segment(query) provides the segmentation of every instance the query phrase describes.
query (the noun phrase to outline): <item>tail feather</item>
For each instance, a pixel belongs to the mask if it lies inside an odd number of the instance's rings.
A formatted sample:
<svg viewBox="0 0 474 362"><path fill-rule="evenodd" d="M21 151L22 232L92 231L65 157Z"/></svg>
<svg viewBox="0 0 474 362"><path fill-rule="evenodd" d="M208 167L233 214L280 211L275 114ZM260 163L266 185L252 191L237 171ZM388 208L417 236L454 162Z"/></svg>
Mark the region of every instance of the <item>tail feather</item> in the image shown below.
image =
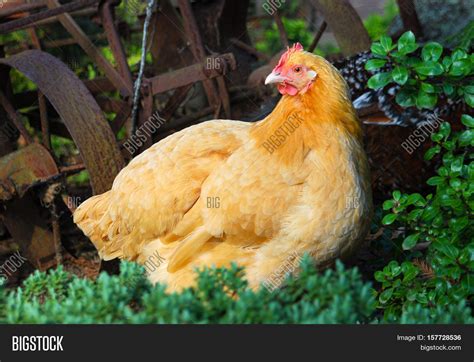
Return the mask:
<svg viewBox="0 0 474 362"><path fill-rule="evenodd" d="M93 243L99 252L99 255L105 260L109 260L118 257L122 257L122 246L125 241L121 238L115 238L118 232L119 226L118 222L111 219L108 211L110 206L110 200L111 198L110 191L103 194L91 197L79 206L73 215L74 221L84 233Z"/></svg>

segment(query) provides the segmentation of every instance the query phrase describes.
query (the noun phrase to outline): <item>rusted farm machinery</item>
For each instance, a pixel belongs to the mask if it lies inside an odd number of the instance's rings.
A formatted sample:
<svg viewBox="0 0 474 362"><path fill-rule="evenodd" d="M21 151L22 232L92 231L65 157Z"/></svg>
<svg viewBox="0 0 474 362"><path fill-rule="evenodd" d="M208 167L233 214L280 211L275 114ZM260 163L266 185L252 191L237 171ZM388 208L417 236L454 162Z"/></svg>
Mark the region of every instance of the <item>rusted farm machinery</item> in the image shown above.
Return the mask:
<svg viewBox="0 0 474 362"><path fill-rule="evenodd" d="M122 152L115 135L131 117L134 85L132 75L114 18L114 9L121 1L80 0L62 4L55 0L30 2L16 1L0 8L0 33L4 34L27 28L33 48L11 55L0 60L2 87L0 91L1 116L0 139L1 144L0 175L0 198L3 206L2 221L12 238L35 267L45 269L58 262L58 251L60 240L60 227L57 210L51 210L51 214L45 218L44 205L56 209L54 200L38 203L38 186L46 199L51 194L58 193L65 176L87 169L93 193L100 193L109 189L115 176L126 162L126 152ZM183 17L184 29L190 41L190 47L195 59L194 63L174 71L143 79L139 91L141 95L136 127L140 127L151 117L154 105L153 96L177 89L163 109L163 114L169 118L180 104L193 84L202 81L211 107L217 115L222 108L225 114L230 117L228 92L222 78L226 73L235 69L235 59L231 53L213 55L207 58L189 1L179 1L179 7ZM66 41L78 44L103 73L105 77L84 82L59 59L42 50L45 39L39 39L38 26L54 21L59 22L72 37ZM102 54L72 16L81 12L97 18L102 27L114 58L115 67ZM52 151L50 134L57 134L73 139L80 155L73 164L61 164ZM13 94L9 78L10 67L19 71L37 86L37 91L20 94ZM40 121L32 125L42 136L34 139L24 124L17 109L25 106L29 101L40 113ZM111 123L106 120L103 112L113 112L115 116ZM119 97L108 97L103 94L118 92ZM140 147L144 148L153 143L151 139ZM19 135L22 144L19 148L17 140ZM217 86L211 81L218 77ZM206 58L212 59L212 68Z"/></svg>
<svg viewBox="0 0 474 362"><path fill-rule="evenodd" d="M69 209L58 195L64 192L62 186L68 176L84 170L88 171L92 193L101 193L109 189L116 175L132 155L123 146L125 140L118 140L117 134L125 127L130 137L151 119L160 99L159 115L166 123L160 124L159 131L139 144L139 151L146 149L154 142L207 116L237 118L241 115L237 103L245 103L246 108L259 109L254 98L262 95L258 69L252 73L249 64L259 59L270 62L259 71L265 73L273 61L251 47L246 27L249 1L212 0L192 5L189 0L161 1L151 20L152 35L147 45L153 57L153 67L143 74L130 70L122 39L134 31L142 32L142 25L132 29L119 22L114 13L121 0L77 0L61 3L57 0L8 1L0 10L0 35L22 30L27 30L29 42L6 53L4 44L0 44L0 183L1 222L21 251L37 269L46 269L60 262L61 225L71 222ZM368 49L370 41L360 19L346 0L335 7L327 0L315 0L324 17L310 47L313 51L328 23L346 56ZM102 75L91 79L81 79L62 61L48 51L69 44L78 45ZM51 142L52 134L72 139L80 154L66 162L55 155ZM201 84L205 99L189 114L176 116L176 112L189 98L190 91L196 83ZM13 92L10 75L11 68L21 73L38 87L35 91ZM82 16L93 20L103 31L94 39L87 35L76 19ZM51 39L39 29L60 23L71 38ZM273 13L263 15L275 19L283 47L289 44L278 10L274 9ZM111 48L112 60L106 58L94 42L99 38ZM34 129L36 136L24 124L19 109L27 109L29 127ZM140 84L138 104L134 95L135 84ZM138 105L136 121L134 115L134 105Z"/></svg>

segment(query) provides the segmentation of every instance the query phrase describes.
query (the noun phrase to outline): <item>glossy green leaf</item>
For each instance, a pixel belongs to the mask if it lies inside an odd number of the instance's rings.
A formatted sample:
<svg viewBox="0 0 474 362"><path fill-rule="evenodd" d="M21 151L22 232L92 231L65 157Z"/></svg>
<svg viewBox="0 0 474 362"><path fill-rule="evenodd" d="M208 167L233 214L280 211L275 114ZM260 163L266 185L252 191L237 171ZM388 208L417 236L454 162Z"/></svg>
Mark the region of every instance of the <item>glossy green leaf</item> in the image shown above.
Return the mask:
<svg viewBox="0 0 474 362"><path fill-rule="evenodd" d="M464 50L460 49L458 49L454 51L451 56L453 61L464 59L468 58L467 57L467 53Z"/></svg>
<svg viewBox="0 0 474 362"><path fill-rule="evenodd" d="M394 200L399 201L401 197L401 192L398 190L394 190L396 191L393 191L392 195L394 199Z"/></svg>
<svg viewBox="0 0 474 362"><path fill-rule="evenodd" d="M435 93L435 88L432 84L424 82L422 82L421 85L421 90L422 90L427 93Z"/></svg>
<svg viewBox="0 0 474 362"><path fill-rule="evenodd" d="M444 73L444 69L440 63L433 61L425 61L415 66L415 70L418 74L428 76L436 76L440 75Z"/></svg>
<svg viewBox="0 0 474 362"><path fill-rule="evenodd" d="M377 43L373 43L371 47L371 52L375 55L382 56L386 56L387 54L387 50L386 52L384 48L380 43L376 42Z"/></svg>
<svg viewBox="0 0 474 362"><path fill-rule="evenodd" d="M474 94L474 85L467 85L463 87L463 88L465 92L470 94Z"/></svg>
<svg viewBox="0 0 474 362"><path fill-rule="evenodd" d="M430 61L428 60L436 61L441 57L443 50L443 49L442 45L436 42L430 42L426 44L425 44L422 49L422 59L425 61Z"/></svg>
<svg viewBox="0 0 474 362"><path fill-rule="evenodd" d="M369 71L375 70L380 68L384 66L387 62L387 60L385 59L369 59L365 65L365 69Z"/></svg>
<svg viewBox="0 0 474 362"><path fill-rule="evenodd" d="M474 108L474 95L469 93L465 93L464 95L464 99L467 104L472 108Z"/></svg>
<svg viewBox="0 0 474 362"><path fill-rule="evenodd" d="M444 122L440 125L438 133L442 135L445 139L446 138L450 135L451 131L451 127L450 123L446 122Z"/></svg>
<svg viewBox="0 0 474 362"><path fill-rule="evenodd" d="M471 115L464 114L461 118L461 122L466 126L472 128L474 128L474 117L470 116Z"/></svg>
<svg viewBox="0 0 474 362"><path fill-rule="evenodd" d="M455 247L454 246L447 243L437 242L433 244L433 245L435 249L442 253L450 259L455 260L459 254L459 250Z"/></svg>
<svg viewBox="0 0 474 362"><path fill-rule="evenodd" d="M398 51L403 54L408 54L414 52L418 47L414 34L410 31L409 31L405 33L399 38L397 45L398 47Z"/></svg>
<svg viewBox="0 0 474 362"><path fill-rule="evenodd" d="M420 90L416 98L416 104L418 108L422 108L433 109L437 102L438 98L437 94L432 94L424 92L425 91Z"/></svg>
<svg viewBox="0 0 474 362"><path fill-rule="evenodd" d="M459 142L461 146L473 145L474 147L474 129L470 129L463 131L459 137Z"/></svg>
<svg viewBox="0 0 474 362"><path fill-rule="evenodd" d="M409 205L413 205L418 203L424 201L424 199L422 195L418 193L413 193L415 194L410 194L407 199L406 204Z"/></svg>
<svg viewBox="0 0 474 362"><path fill-rule="evenodd" d="M395 203L395 201L393 200L386 200L383 204L383 210L389 210L394 207Z"/></svg>
<svg viewBox="0 0 474 362"><path fill-rule="evenodd" d="M412 280L417 276L419 272L418 268L414 266L411 262L403 262L402 265L402 270L404 275L403 282L406 282Z"/></svg>
<svg viewBox="0 0 474 362"><path fill-rule="evenodd" d="M393 294L394 289L392 288L390 288L385 290L380 294L379 299L380 303L384 304L388 302L392 296Z"/></svg>
<svg viewBox="0 0 474 362"><path fill-rule="evenodd" d="M410 235L403 240L402 246L404 250L410 250L416 245L418 240L419 240L420 235L419 233L415 233L415 234Z"/></svg>
<svg viewBox="0 0 474 362"><path fill-rule="evenodd" d="M431 160L434 156L440 152L441 148L439 145L437 145L431 148L425 153L424 158L426 160Z"/></svg>
<svg viewBox="0 0 474 362"><path fill-rule="evenodd" d="M386 214L382 220L382 224L385 225L389 225L393 223L397 218L397 215L395 214Z"/></svg>
<svg viewBox="0 0 474 362"><path fill-rule="evenodd" d="M402 89L397 93L396 98L396 102L401 106L406 108L409 107L414 106L416 103L416 95L417 95L415 91L406 89Z"/></svg>
<svg viewBox="0 0 474 362"><path fill-rule="evenodd" d="M395 67L392 71L392 77L395 82L401 85L403 85L407 82L409 74L407 68L402 66L397 66L399 67Z"/></svg>
<svg viewBox="0 0 474 362"><path fill-rule="evenodd" d="M445 179L444 177L437 176L433 176L435 177L432 177L427 180L427 184L433 186L435 186L443 184Z"/></svg>
<svg viewBox="0 0 474 362"><path fill-rule="evenodd" d="M467 75L469 72L471 68L470 62L466 59L462 59L460 60L454 61L450 69L449 74L449 75L454 76L458 76Z"/></svg>
<svg viewBox="0 0 474 362"><path fill-rule="evenodd" d="M368 81L368 87L372 89L378 89L382 88L388 84L392 80L391 73L385 72L381 73L379 73L372 76Z"/></svg>
<svg viewBox="0 0 474 362"><path fill-rule="evenodd" d="M444 93L449 96L450 94L451 96L454 92L454 88L451 84L445 83L442 85Z"/></svg>
<svg viewBox="0 0 474 362"><path fill-rule="evenodd" d="M449 56L445 56L442 61L443 67L444 67L446 71L448 71L452 63L452 58Z"/></svg>
<svg viewBox="0 0 474 362"><path fill-rule="evenodd" d="M392 40L389 36L384 35L380 37L380 43L384 49L387 53L391 51L394 48Z"/></svg>

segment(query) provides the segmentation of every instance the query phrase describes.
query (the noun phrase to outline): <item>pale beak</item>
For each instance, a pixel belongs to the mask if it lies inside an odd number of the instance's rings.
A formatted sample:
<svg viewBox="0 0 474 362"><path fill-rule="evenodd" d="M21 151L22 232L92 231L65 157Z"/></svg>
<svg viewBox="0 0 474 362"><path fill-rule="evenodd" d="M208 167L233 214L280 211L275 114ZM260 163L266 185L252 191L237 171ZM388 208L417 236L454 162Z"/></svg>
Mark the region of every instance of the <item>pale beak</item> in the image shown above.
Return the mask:
<svg viewBox="0 0 474 362"><path fill-rule="evenodd" d="M274 83L280 83L290 80L286 77L279 74L281 73L277 73L273 72L269 74L265 80L265 85L266 85Z"/></svg>

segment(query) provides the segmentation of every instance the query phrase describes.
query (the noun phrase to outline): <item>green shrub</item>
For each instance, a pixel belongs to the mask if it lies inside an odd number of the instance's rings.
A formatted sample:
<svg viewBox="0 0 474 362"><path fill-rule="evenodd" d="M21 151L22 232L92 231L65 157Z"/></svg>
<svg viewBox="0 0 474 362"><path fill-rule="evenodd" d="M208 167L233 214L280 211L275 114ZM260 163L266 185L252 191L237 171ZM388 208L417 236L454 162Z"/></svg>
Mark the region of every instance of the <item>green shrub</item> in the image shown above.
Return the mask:
<svg viewBox="0 0 474 362"><path fill-rule="evenodd" d="M390 0L385 4L383 14L378 14L376 13L368 15L364 21L364 25L369 35L372 40L379 40L380 37L388 33L390 26L396 17L399 12L399 10L395 0Z"/></svg>
<svg viewBox="0 0 474 362"><path fill-rule="evenodd" d="M111 276L103 273L94 281L68 274L60 267L47 273L37 271L25 281L22 287L9 291L0 286L0 323L142 323L315 323L380 323L376 316L374 292L370 283L364 282L357 268L347 269L338 261L336 267L322 272L317 271L309 258L304 258L301 265L301 271L298 277L289 277L281 289L271 292L263 288L257 291L248 290L242 269L234 266L228 269L206 269L199 271L198 287L186 289L179 293L167 294L163 285L150 286L142 267L130 262L122 262L120 274ZM438 307L434 313L419 305L406 310L396 322L407 323L473 323L470 309L464 304L447 308Z"/></svg>
<svg viewBox="0 0 474 362"><path fill-rule="evenodd" d="M474 320L470 309L463 300L459 303L445 307L438 306L434 309L426 308L419 304L415 305L410 305L401 315L399 320L394 320L401 324L474 324Z"/></svg>
<svg viewBox="0 0 474 362"><path fill-rule="evenodd" d="M248 290L246 281L242 278L243 270L234 266L229 269L205 269L200 271L197 287L186 289L180 293L167 294L163 285L151 286L146 279L143 269L134 263L122 262L120 275L115 276L101 274L96 281L76 277L65 272L61 267L48 273L36 272L25 281L22 287L10 292L0 289L1 323L359 323L368 322L375 309L375 302L370 284L363 282L357 269L346 269L338 262L335 269L319 273L307 257L302 263L300 275L296 278L289 278L282 289L272 292L263 288L258 291Z"/></svg>
<svg viewBox="0 0 474 362"><path fill-rule="evenodd" d="M306 21L301 19L292 19L284 17L283 16L282 21L285 27L288 37L289 44L293 44L299 42L306 48L312 43L312 36L310 32L308 32ZM256 49L267 54L273 55L282 50L282 47L280 35L278 28L275 22L271 22L268 28L264 32L262 39L255 44Z"/></svg>
<svg viewBox="0 0 474 362"><path fill-rule="evenodd" d="M414 321L416 316L426 320L426 313L435 323L451 319L456 321L464 316L465 310L455 314L449 312L452 305L471 304L474 293L474 195L474 118L466 114L461 119L465 129L452 133L450 122L441 123L437 132L430 135L435 145L424 154L428 162L438 155L441 164L436 171L437 175L428 179L427 184L435 188L434 192L423 197L420 193L404 194L398 190L393 192L393 198L384 202L383 209L389 212L383 217L382 224L395 226L404 236L399 242L400 249L405 250L397 260L392 260L381 270L375 272L375 278L381 285L378 294L378 308L383 309L385 321ZM369 87L379 89L393 82L401 85L395 100L403 107L434 108L438 102L438 96L443 93L453 99L463 99L469 107L474 107L474 87L472 80L474 69L474 57L465 49L457 48L450 55L442 56L443 48L440 44L432 42L425 44L421 51L421 58L413 55L419 47L412 32L406 32L395 45L390 37L383 37L371 47L374 57L366 63L366 69L373 71L382 68L389 60L393 70L376 73L369 81ZM443 319L440 310L448 311L449 318Z"/></svg>
<svg viewBox="0 0 474 362"><path fill-rule="evenodd" d="M472 80L474 73L474 55L468 53L468 49L459 47L454 50L448 55L443 56L443 46L435 42L428 42L422 48L420 57L413 54L420 46L416 41L414 34L410 31L403 34L395 44L389 36L382 36L379 42L373 43L371 50L374 57L366 63L366 70L375 71L383 67L389 62L392 66L390 71L378 72L369 79L368 86L373 89L382 88L391 83L401 85L396 97L397 103L403 107L414 107L432 109L437 104L439 95L444 94L450 97L463 97L465 101L470 107L474 107L474 86Z"/></svg>
<svg viewBox="0 0 474 362"><path fill-rule="evenodd" d="M438 153L442 154L442 164L437 171L437 175L427 180L428 185L437 187L435 192L425 197L417 193L408 195L396 190L393 194L393 199L385 201L383 208L391 211L381 220L384 225L395 224L407 231L401 245L408 259L400 264L396 261L392 261L382 270L375 273L375 279L383 285L379 298L379 306L385 309L386 318L391 318L408 305L418 303L434 310L437 306L445 306L465 300L471 300L474 293L474 220L473 216L474 204L474 154L471 149L474 144L474 119L465 114L461 119L468 129L452 134L449 123L442 123L438 132L431 136L436 145L427 151L425 156L428 160Z"/></svg>

